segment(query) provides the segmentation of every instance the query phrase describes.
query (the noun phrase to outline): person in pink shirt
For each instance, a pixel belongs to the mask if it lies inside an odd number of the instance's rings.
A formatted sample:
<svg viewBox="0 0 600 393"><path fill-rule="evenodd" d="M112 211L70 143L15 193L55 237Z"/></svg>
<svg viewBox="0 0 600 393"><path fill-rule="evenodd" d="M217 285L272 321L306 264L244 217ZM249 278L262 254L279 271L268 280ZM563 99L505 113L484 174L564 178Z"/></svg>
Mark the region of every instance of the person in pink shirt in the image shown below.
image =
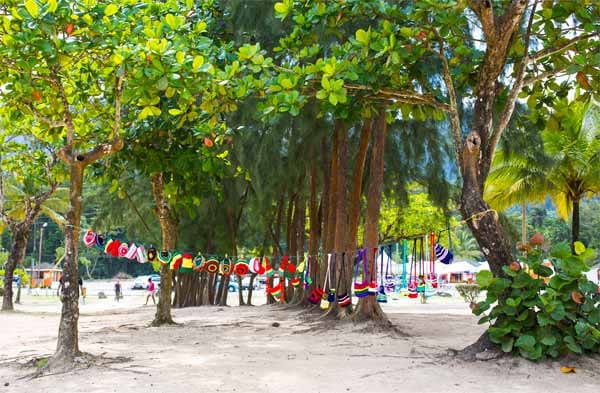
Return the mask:
<svg viewBox="0 0 600 393"><path fill-rule="evenodd" d="M145 305L147 305L150 297L152 297L153 303L156 304L154 293L155 293L155 285L151 278L148 278L148 288L147 286L148 293Z"/></svg>

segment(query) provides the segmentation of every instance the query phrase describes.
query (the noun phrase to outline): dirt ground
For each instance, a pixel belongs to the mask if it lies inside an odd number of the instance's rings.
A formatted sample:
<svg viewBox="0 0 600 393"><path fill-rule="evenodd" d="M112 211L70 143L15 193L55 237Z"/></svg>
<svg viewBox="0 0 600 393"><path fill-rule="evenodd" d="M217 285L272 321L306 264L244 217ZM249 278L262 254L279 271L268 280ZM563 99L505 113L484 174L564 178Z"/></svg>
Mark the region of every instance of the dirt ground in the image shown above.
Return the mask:
<svg viewBox="0 0 600 393"><path fill-rule="evenodd" d="M457 300L439 299L421 307L400 299L385 306L391 321L407 336L369 331L362 325L338 324L326 330L320 322L308 322L306 312L285 310L278 306L236 307L204 307L174 310L177 327L148 328L155 308L142 306L143 296L141 292L121 303L88 299L88 304L82 307L80 321L80 346L82 350L104 358L103 364L65 374L28 378L34 368L23 364L35 357L51 355L55 349L60 307L53 298L25 299L26 305L18 307L16 312L0 314L0 392L176 392L300 392L304 393L371 392L545 392L576 393L597 392L600 388L600 360L587 359L578 361L576 374L562 374L559 369L566 361L537 364L514 358L487 361L463 362L450 355L448 348L459 349L475 341L484 329L468 311L466 305Z"/></svg>

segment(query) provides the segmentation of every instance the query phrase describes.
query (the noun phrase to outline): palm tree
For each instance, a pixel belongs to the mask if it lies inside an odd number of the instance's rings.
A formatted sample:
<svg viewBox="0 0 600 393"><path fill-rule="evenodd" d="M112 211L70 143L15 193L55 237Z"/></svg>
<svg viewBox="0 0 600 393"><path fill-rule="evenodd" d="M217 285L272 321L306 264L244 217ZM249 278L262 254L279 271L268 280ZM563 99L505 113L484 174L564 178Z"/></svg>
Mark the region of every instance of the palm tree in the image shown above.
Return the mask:
<svg viewBox="0 0 600 393"><path fill-rule="evenodd" d="M465 260L480 260L482 257L482 253L476 240L468 230L460 229L455 232L456 240L455 244L453 244L452 251L456 259Z"/></svg>
<svg viewBox="0 0 600 393"><path fill-rule="evenodd" d="M579 239L579 207L581 199L600 193L600 143L597 117L594 113L598 108L588 100L575 100L571 102L564 99L557 102L541 136L544 145L541 157L531 148L509 155L500 150L495 157L492 170L486 184L486 199L493 208L502 209L520 203L543 201L547 196L551 197L560 217L566 220L571 213L572 237L572 244Z"/></svg>
<svg viewBox="0 0 600 393"><path fill-rule="evenodd" d="M19 187L16 182L5 182L4 176L0 175L0 217L0 235L6 228L10 229L12 236L9 256L5 268L4 296L2 307L3 311L13 309L12 290L12 279L14 270L18 265L23 263L30 227L41 212L59 225L63 225L65 220L61 213L67 210L68 190L64 188L58 188L57 183L51 182L47 190L39 190L33 193L27 186Z"/></svg>

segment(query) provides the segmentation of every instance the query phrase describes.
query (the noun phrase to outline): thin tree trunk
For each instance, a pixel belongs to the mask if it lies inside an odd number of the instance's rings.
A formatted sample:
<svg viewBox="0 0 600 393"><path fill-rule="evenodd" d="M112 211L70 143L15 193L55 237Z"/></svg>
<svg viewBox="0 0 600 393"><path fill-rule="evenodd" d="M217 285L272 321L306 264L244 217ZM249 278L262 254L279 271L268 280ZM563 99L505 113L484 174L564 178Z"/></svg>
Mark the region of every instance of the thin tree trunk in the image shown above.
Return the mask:
<svg viewBox="0 0 600 393"><path fill-rule="evenodd" d="M163 173L159 172L152 176L152 189L162 234L162 251L172 251L175 247L175 231L176 227L166 198L164 194L164 182ZM151 324L153 326L160 326L166 324L174 324L171 314L172 275L168 264L161 266L160 272L161 280L160 294L154 319Z"/></svg>
<svg viewBox="0 0 600 393"><path fill-rule="evenodd" d="M523 200L521 207L521 211L522 215L521 220L522 232L522 236L521 240L522 244L526 244L527 242L527 211L526 213L527 202Z"/></svg>
<svg viewBox="0 0 600 393"><path fill-rule="evenodd" d="M10 311L14 309L13 302L13 292L12 287L13 283L14 271L18 265L23 263L26 248L29 234L29 227L22 224L12 226L11 230L12 234L11 246L7 261L5 265L4 284L4 293L2 305L2 311Z"/></svg>
<svg viewBox="0 0 600 393"><path fill-rule="evenodd" d="M579 241L580 223L580 199L576 197L573 201L572 219L571 238L571 245L572 253L575 254L574 242Z"/></svg>
<svg viewBox="0 0 600 393"><path fill-rule="evenodd" d="M63 270L64 284L60 298L62 305L61 319L60 319L56 353L52 357L51 364L59 367L73 362L74 358L80 355L78 343L79 294L78 253L78 247L80 235L80 227L82 208L82 195L84 166L81 162L73 161L70 166L70 178L69 209L66 215L65 238L65 255L63 263Z"/></svg>
<svg viewBox="0 0 600 393"><path fill-rule="evenodd" d="M376 278L376 266L372 250L378 246L379 235L378 228L383 187L384 163L385 140L387 130L386 115L386 111L382 108L375 121L373 133L373 146L370 167L367 208L364 232L364 246L367 250L368 263L367 264L368 276L371 280ZM390 324L376 300L376 296L367 296L360 298L353 318L358 321L369 320Z"/></svg>

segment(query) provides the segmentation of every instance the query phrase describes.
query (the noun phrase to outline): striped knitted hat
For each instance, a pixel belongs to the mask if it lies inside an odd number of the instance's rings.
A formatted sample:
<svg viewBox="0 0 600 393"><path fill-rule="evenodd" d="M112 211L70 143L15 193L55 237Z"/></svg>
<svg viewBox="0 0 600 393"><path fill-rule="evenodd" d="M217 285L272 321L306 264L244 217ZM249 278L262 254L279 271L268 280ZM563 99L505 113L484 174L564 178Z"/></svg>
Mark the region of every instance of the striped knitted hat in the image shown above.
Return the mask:
<svg viewBox="0 0 600 393"><path fill-rule="evenodd" d="M170 263L170 270L178 270L182 263L183 257L180 252L175 251L173 254L173 256Z"/></svg>
<svg viewBox="0 0 600 393"><path fill-rule="evenodd" d="M453 254L448 250L441 245L436 243L435 247L436 261L438 261L445 264L448 264L452 263L453 259Z"/></svg>

